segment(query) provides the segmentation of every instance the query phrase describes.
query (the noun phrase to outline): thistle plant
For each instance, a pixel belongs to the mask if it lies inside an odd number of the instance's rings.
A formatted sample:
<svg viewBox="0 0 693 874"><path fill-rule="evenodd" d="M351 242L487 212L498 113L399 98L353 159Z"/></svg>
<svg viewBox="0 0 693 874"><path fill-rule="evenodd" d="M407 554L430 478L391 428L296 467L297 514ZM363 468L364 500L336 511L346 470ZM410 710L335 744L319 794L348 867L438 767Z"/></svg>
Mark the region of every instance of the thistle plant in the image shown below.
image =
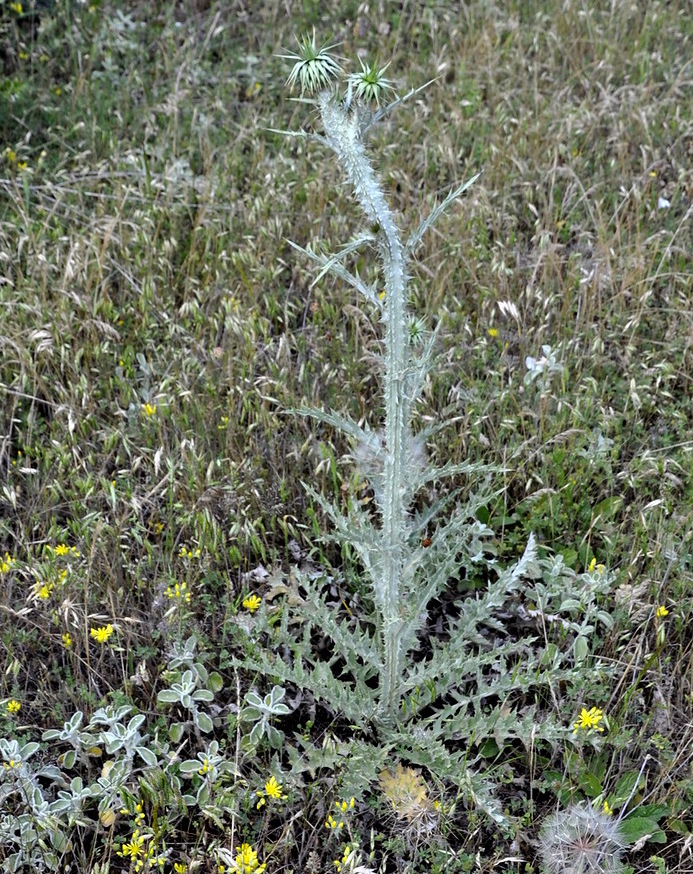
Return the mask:
<svg viewBox="0 0 693 874"><path fill-rule="evenodd" d="M318 48L314 36L299 43L288 84L311 96L322 123L323 133L291 132L287 135L308 138L333 151L366 219L367 227L334 255L290 244L320 267L315 283L328 272L357 289L369 311L382 323L382 425L375 428L334 412L310 408L296 411L341 430L354 445L353 456L375 494L377 513L371 514L353 500L345 512L306 486L333 524L331 537L355 550L373 609L366 620L340 621L310 575L300 577L312 609L302 612L304 635L298 642L285 612L282 627L276 630L293 653L292 662L261 652L244 661L245 666L307 689L354 724L375 726L381 742L407 748L409 759L448 777L456 773L468 796L500 822L504 819L485 787L470 776L460 741L492 735L499 740L552 735L552 722L547 718L538 730L531 705L522 712L502 704L516 694L567 676L560 661L545 662L528 640L510 640L497 613L517 599L522 579L542 575L532 536L519 562L506 569L489 558L491 530L478 519L478 510L488 499L488 491L461 501L461 489L453 488L421 510L413 506L432 484L452 477L490 472L488 467L469 461L434 467L427 460L426 443L438 427L415 430L415 405L433 361L437 330L431 332L409 311L409 260L434 221L475 182L477 175L455 188L405 240L366 150L366 136L373 126L422 88L380 106L392 83L384 77L385 67L361 63L361 71L346 77L328 47ZM485 581L477 596L464 599L448 622L444 643L432 638L429 658L418 662L413 655L426 629L430 605L455 576ZM370 283L348 268L348 257L366 245L378 254L383 284ZM312 656L311 630L327 631L335 646L330 662ZM434 713L412 725L423 709L435 704Z"/></svg>

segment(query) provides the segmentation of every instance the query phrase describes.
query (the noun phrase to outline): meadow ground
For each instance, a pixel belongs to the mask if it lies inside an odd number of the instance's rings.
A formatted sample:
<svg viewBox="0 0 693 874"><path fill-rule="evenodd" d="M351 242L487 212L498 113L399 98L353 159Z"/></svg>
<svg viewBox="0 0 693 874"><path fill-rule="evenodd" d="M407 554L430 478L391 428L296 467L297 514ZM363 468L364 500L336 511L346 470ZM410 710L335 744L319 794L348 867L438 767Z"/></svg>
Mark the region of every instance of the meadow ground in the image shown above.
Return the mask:
<svg viewBox="0 0 693 874"><path fill-rule="evenodd" d="M564 0L453 3L338 0L328 15L317 2L86 2L24 0L0 5L0 660L0 863L3 871L258 871L507 872L541 871L537 837L548 816L577 804L622 828L622 868L598 857L585 871L693 872L692 407L693 25L686 0L635 3ZM398 94L435 80L377 127L367 146L403 229L413 229L454 186L482 170L480 179L429 232L412 263L411 306L422 330L438 325L437 359L415 410L419 425L446 423L427 443L435 463L471 461L495 466L497 472L455 480L460 502L475 500L470 528L484 533L482 570L457 574L433 605L413 661L427 662L455 618L536 535L544 576L516 592L498 613L493 633L523 658L562 665L549 687L475 699L474 730L439 738L440 756L465 757L498 803L495 820L477 783L444 778L434 761L345 716L339 704L256 666L273 657L294 668L299 658L355 682L338 642L306 625L306 577L323 581L324 601L346 627L368 626L372 609L356 554L326 537L331 522L303 484L337 503L371 508L373 493L353 462L348 442L330 426L287 412L311 404L379 427L381 326L353 289L318 271L286 241L335 252L364 226L334 158L320 145L276 133L318 124L310 106L288 100L286 52L311 28L343 57L385 62ZM497 640L486 633L474 642L477 669L406 717L427 730L464 695L499 682L483 652ZM349 263L372 279L375 261L360 252ZM447 494L431 488L420 504Z"/></svg>

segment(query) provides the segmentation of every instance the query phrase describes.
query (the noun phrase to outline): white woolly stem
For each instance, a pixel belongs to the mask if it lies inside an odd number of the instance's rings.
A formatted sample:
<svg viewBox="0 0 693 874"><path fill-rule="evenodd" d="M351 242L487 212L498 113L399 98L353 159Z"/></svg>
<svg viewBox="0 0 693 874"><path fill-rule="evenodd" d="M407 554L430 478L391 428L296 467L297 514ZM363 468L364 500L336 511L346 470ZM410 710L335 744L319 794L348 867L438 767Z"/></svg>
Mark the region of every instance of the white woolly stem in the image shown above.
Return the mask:
<svg viewBox="0 0 693 874"><path fill-rule="evenodd" d="M382 513L382 553L381 558L382 586L377 586L376 597L383 650L384 669L380 677L380 706L383 714L393 714L399 705L404 653L402 649L402 631L404 626L402 586L407 509L404 502L411 437L410 400L407 396L406 383L409 367L409 348L407 340L407 277L405 255L399 232L376 175L368 159L361 138L361 126L357 107L350 112L327 91L317 98L328 144L335 152L354 189L360 204L368 219L380 225L382 240L382 256L385 280L385 433L384 494Z"/></svg>

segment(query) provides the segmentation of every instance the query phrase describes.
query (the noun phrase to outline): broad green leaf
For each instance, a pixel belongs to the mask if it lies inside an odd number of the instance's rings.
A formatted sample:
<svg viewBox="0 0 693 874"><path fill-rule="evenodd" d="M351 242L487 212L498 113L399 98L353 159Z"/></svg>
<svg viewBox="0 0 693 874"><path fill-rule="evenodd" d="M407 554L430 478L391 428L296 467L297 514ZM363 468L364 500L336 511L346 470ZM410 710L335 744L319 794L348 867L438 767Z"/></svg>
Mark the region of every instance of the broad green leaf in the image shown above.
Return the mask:
<svg viewBox="0 0 693 874"><path fill-rule="evenodd" d="M644 839L654 843L666 843L666 836L654 818L632 815L623 820L621 824L621 832L627 844L630 845Z"/></svg>
<svg viewBox="0 0 693 874"><path fill-rule="evenodd" d="M609 793L609 801L612 806L620 806L626 803L629 799L637 783L639 775L637 771L629 771L622 775L613 791Z"/></svg>
<svg viewBox="0 0 693 874"><path fill-rule="evenodd" d="M185 727L183 723L175 722L170 725L168 732L169 737L174 744L179 743L183 735Z"/></svg>
<svg viewBox="0 0 693 874"><path fill-rule="evenodd" d="M139 746L135 748L139 755L145 763L147 765L154 768L157 764L157 757L154 752L143 746Z"/></svg>
<svg viewBox="0 0 693 874"><path fill-rule="evenodd" d="M223 687L223 679L218 672L214 671L209 676L207 682L208 687L212 692L216 693L220 691Z"/></svg>
<svg viewBox="0 0 693 874"><path fill-rule="evenodd" d="M194 713L194 719L195 723L201 731L208 733L213 730L213 723L211 718L205 713L201 712Z"/></svg>

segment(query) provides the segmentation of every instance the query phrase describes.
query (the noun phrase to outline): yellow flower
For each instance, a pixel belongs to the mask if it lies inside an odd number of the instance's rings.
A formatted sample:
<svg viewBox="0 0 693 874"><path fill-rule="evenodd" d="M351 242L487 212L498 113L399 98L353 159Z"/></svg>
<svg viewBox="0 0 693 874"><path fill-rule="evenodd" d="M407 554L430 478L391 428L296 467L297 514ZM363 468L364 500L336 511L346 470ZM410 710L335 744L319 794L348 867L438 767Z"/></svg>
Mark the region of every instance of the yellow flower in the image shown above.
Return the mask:
<svg viewBox="0 0 693 874"><path fill-rule="evenodd" d="M68 632L62 635L62 641L63 645L66 649L70 649L72 646L72 640L71 636Z"/></svg>
<svg viewBox="0 0 693 874"><path fill-rule="evenodd" d="M603 803L603 812L608 815L612 815L613 811L610 805L609 804L608 800L604 800Z"/></svg>
<svg viewBox="0 0 693 874"><path fill-rule="evenodd" d="M498 329L491 327L492 328L488 328L487 334L488 332L489 337L494 338L498 337L499 333Z"/></svg>
<svg viewBox="0 0 693 874"><path fill-rule="evenodd" d="M139 834L139 830L137 828L132 834L130 843L126 843L122 846L122 850L118 852L118 855L122 857L129 857L134 860L138 858L142 854L143 846L146 836Z"/></svg>
<svg viewBox="0 0 693 874"><path fill-rule="evenodd" d="M157 407L147 402L142 407L142 412L145 417L149 417L153 416L156 412Z"/></svg>
<svg viewBox="0 0 693 874"><path fill-rule="evenodd" d="M188 870L188 865L184 863L180 863L176 862L178 863L174 863L174 870L175 874L185 874Z"/></svg>
<svg viewBox="0 0 693 874"><path fill-rule="evenodd" d="M287 796L282 794L281 787L273 774L265 784L265 791L268 797L281 800Z"/></svg>
<svg viewBox="0 0 693 874"><path fill-rule="evenodd" d="M4 557L0 558L0 573L8 573L12 567L16 560L7 552L5 552Z"/></svg>
<svg viewBox="0 0 693 874"><path fill-rule="evenodd" d="M21 708L21 703L15 699L11 699L7 704L7 709L9 713L13 715L19 712Z"/></svg>
<svg viewBox="0 0 693 874"><path fill-rule="evenodd" d="M41 584L37 583L35 585L35 592L38 598L42 600L47 600L50 596L53 588L53 584L49 583L45 583Z"/></svg>
<svg viewBox="0 0 693 874"><path fill-rule="evenodd" d="M589 710L582 708L578 719L574 724L574 730L573 734L577 734L579 729L586 730L593 729L600 732L604 732L604 727L599 725L600 722L603 718L603 713L601 709L593 707Z"/></svg>
<svg viewBox="0 0 693 874"><path fill-rule="evenodd" d="M657 618L662 618L668 615L669 613L668 609L663 605L661 605L657 607L656 614Z"/></svg>
<svg viewBox="0 0 693 874"><path fill-rule="evenodd" d="M340 812L343 813L347 812L347 810L353 810L355 805L355 800L352 796L349 802L345 801L335 801L335 805Z"/></svg>
<svg viewBox="0 0 693 874"><path fill-rule="evenodd" d="M23 8L21 2L11 2L10 5L10 9L19 15L23 13Z"/></svg>
<svg viewBox="0 0 693 874"><path fill-rule="evenodd" d="M95 628L90 629L90 636L99 643L104 643L108 641L114 630L110 623L103 627Z"/></svg>
<svg viewBox="0 0 693 874"><path fill-rule="evenodd" d="M242 606L252 613L256 611L260 607L261 603L261 598L253 594L245 598L242 602Z"/></svg>
<svg viewBox="0 0 693 874"><path fill-rule="evenodd" d="M329 814L325 823L325 827L332 830L337 829L341 829L344 825L343 821L338 821L330 814Z"/></svg>
<svg viewBox="0 0 693 874"><path fill-rule="evenodd" d="M198 547L194 550L188 549L184 546L182 546L179 552L179 556L183 558L189 559L198 558L201 556L201 551Z"/></svg>
<svg viewBox="0 0 693 874"><path fill-rule="evenodd" d="M266 867L265 863L260 864L256 853L249 844L243 843L240 847L236 847L236 855L233 867L237 874L260 874L265 871Z"/></svg>
<svg viewBox="0 0 693 874"><path fill-rule="evenodd" d="M601 574L604 572L605 566L602 564L597 564L596 558L594 556L589 564L588 571L591 573L596 571L597 573Z"/></svg>
<svg viewBox="0 0 693 874"><path fill-rule="evenodd" d="M70 555L76 556L80 556L79 550L75 547L70 547L64 543L59 543L56 547L47 546L48 550L53 552L57 556L62 557Z"/></svg>
<svg viewBox="0 0 693 874"><path fill-rule="evenodd" d="M347 845L344 850L341 860L334 860L334 864L338 872L341 872L343 868L347 863L349 859L351 853L351 849L349 845Z"/></svg>
<svg viewBox="0 0 693 874"><path fill-rule="evenodd" d="M182 584L177 583L172 587L170 586L165 590L164 595L168 598L180 601L184 601L189 604L191 600L191 593L187 589L187 583L183 582Z"/></svg>

